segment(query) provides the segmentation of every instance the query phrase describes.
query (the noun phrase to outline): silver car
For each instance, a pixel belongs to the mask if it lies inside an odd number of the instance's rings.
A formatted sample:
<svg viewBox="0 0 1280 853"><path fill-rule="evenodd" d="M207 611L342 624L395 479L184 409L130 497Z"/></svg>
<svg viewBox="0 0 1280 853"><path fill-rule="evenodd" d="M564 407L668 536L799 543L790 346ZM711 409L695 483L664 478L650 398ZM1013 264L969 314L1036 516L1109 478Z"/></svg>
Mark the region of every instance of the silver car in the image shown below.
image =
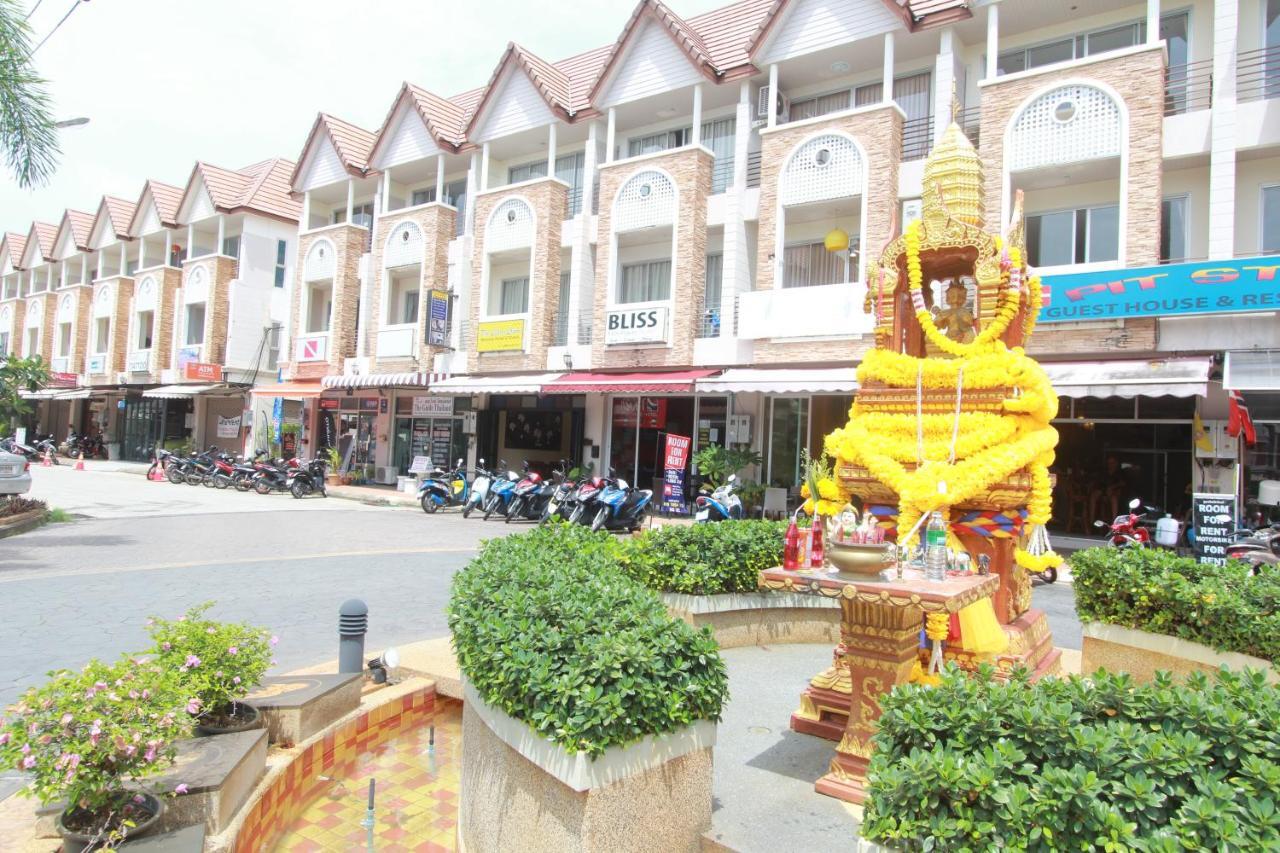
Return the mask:
<svg viewBox="0 0 1280 853"><path fill-rule="evenodd" d="M29 462L22 456L16 454L0 451L0 496L25 494L30 491L32 482L29 470Z"/></svg>

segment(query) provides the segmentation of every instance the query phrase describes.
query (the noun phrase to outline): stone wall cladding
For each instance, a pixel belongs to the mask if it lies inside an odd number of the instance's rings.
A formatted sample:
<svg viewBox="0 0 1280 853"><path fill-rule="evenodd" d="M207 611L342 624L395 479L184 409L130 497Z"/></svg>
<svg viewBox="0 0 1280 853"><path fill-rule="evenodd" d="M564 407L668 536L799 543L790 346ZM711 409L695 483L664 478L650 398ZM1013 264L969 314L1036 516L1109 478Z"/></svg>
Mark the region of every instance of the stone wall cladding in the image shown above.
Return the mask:
<svg viewBox="0 0 1280 853"><path fill-rule="evenodd" d="M177 268L167 266L155 272L160 279L155 320L156 330L153 340L152 361L152 373L158 379L160 370L172 365L174 356L173 345L174 320L183 278L183 271ZM214 293L211 285L210 294Z"/></svg>
<svg viewBox="0 0 1280 853"><path fill-rule="evenodd" d="M226 256L217 255L190 261L183 265L183 286L198 267L203 269L208 282L202 362L223 364L226 350L230 301L231 282L238 274L238 261ZM161 364L170 364L167 360Z"/></svg>
<svg viewBox="0 0 1280 853"><path fill-rule="evenodd" d="M60 295L57 291L51 291L43 294L43 311L40 353L47 365L53 357L57 307Z"/></svg>
<svg viewBox="0 0 1280 853"><path fill-rule="evenodd" d="M295 378L318 378L327 375L342 375L346 358L356 357L357 329L357 310L360 293L359 266L369 229L349 225L343 225L299 236L290 312L293 337L283 354L289 363L289 375ZM326 360L314 362L295 362L297 338L305 336L303 311L305 290L304 269L307 257L312 245L324 239L333 245L335 254L332 299L333 305Z"/></svg>
<svg viewBox="0 0 1280 853"><path fill-rule="evenodd" d="M102 280L110 283L114 292L114 301L110 316L110 340L107 357L106 380L103 384L116 385L116 375L125 371L128 348L129 319L135 283L132 277L118 277Z"/></svg>
<svg viewBox="0 0 1280 853"><path fill-rule="evenodd" d="M988 226L999 225L1003 191L1003 171L990 165L1004 163L1004 136L1018 109L1031 97L1063 83L1098 81L1121 95L1128 116L1126 141L1128 155L1126 196L1128 201L1126 232L1123 236L1128 266L1154 265L1158 262L1161 220L1164 94L1164 56L1162 48L1155 47L1114 58L1103 58L1079 67L1008 80L1000 79L982 86L980 154L985 165L984 184ZM1076 324L1055 324L1038 328L1028 347L1029 352L1137 351L1155 349L1157 327L1153 318L1125 319L1123 329L1100 333L1096 328L1072 328Z"/></svg>
<svg viewBox="0 0 1280 853"><path fill-rule="evenodd" d="M554 340L554 325L558 307L561 266L561 228L567 212L568 186L562 182L549 177L512 188L503 188L478 195L476 201L475 232L472 251L473 289L469 322L472 333L469 340L475 373L524 371L537 372L546 370L547 350ZM480 352L476 349L484 288L485 235L490 215L494 209L513 196L528 200L533 210L535 222L532 246L532 273L529 285L529 311L526 352Z"/></svg>
<svg viewBox="0 0 1280 853"><path fill-rule="evenodd" d="M70 372L81 374L86 373L86 359L88 352L90 329L92 325L92 300L93 288L89 285L78 285L69 289L76 305L72 334L72 346L70 354Z"/></svg>
<svg viewBox="0 0 1280 853"><path fill-rule="evenodd" d="M893 237L892 227L898 204L898 178L902 146L903 116L893 104L883 106L793 128L785 127L762 136L761 177L755 290L766 290L774 287L774 256L778 214L777 203L780 174L794 149L809 139L824 132L839 131L855 138L864 152L867 190L864 252L868 266L879 260L880 249ZM800 363L822 361L844 362L859 357L871 346L869 334L865 340L823 341L757 341L754 350L755 364Z"/></svg>
<svg viewBox="0 0 1280 853"><path fill-rule="evenodd" d="M598 368L643 368L687 366L693 362L694 344L705 287L705 275L707 199L711 192L711 175L714 158L709 151L701 147L680 149L663 155L601 165L600 176L597 261L593 311L594 322L592 364ZM612 253L612 213L615 197L626 181L636 173L649 169L659 169L671 175L677 187L677 243L679 256L674 259L671 287L672 302L671 337L668 346L605 346L604 319L608 303L609 271L615 262Z"/></svg>
<svg viewBox="0 0 1280 853"><path fill-rule="evenodd" d="M368 306L360 311L365 319L369 354L374 359L372 369L374 373L430 371L433 354L440 349L423 345L429 306L429 291L434 288L448 290L448 245L454 236L457 211L449 205L430 203L404 212L395 211L379 216L373 238L369 268L372 280L368 289ZM381 300L385 280L383 260L387 238L399 224L405 221L414 221L423 231L424 245L417 329L418 357L377 358L377 333L382 323ZM355 304L350 305L351 328L354 328Z"/></svg>

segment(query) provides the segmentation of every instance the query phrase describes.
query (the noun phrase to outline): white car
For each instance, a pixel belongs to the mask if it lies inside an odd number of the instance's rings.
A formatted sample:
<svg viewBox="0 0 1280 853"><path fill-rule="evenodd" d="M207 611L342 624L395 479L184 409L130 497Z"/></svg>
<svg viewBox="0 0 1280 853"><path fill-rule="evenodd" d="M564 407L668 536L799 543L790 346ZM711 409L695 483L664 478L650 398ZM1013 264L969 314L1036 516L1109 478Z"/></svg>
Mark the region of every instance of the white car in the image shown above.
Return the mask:
<svg viewBox="0 0 1280 853"><path fill-rule="evenodd" d="M30 491L32 482L29 470L30 465L27 459L20 455L0 451L0 496L25 494Z"/></svg>

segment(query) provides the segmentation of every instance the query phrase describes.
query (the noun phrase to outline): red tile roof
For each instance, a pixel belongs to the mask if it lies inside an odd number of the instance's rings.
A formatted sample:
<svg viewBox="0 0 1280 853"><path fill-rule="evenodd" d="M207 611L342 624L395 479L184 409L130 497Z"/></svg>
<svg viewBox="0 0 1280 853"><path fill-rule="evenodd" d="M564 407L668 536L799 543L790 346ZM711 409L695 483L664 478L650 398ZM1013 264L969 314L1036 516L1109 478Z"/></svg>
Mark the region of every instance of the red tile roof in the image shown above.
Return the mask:
<svg viewBox="0 0 1280 853"><path fill-rule="evenodd" d="M369 173L369 155L378 135L321 111L316 117L295 167L289 178L291 188L296 187L302 176L301 172L308 159L309 152L319 139L327 137L347 172L354 177L366 177Z"/></svg>
<svg viewBox="0 0 1280 853"><path fill-rule="evenodd" d="M576 111L572 99L572 90L569 77L564 70L542 59L514 42L509 42L488 83L481 91L481 96L475 107L471 110L464 132L471 133L480 114L498 90L498 84L507 68L512 66L523 71L551 110L564 120L571 120Z"/></svg>
<svg viewBox="0 0 1280 853"><path fill-rule="evenodd" d="M4 234L3 242L7 249L11 265L16 269L21 267L22 257L26 242L26 236L15 232L8 232Z"/></svg>
<svg viewBox="0 0 1280 853"><path fill-rule="evenodd" d="M112 233L118 238L129 238L129 226L134 215L136 207L135 203L116 197L104 196L99 208L99 217L105 205Z"/></svg>
<svg viewBox="0 0 1280 853"><path fill-rule="evenodd" d="M216 210L222 213L249 211L295 222L300 217L300 204L292 197L290 180L295 168L295 162L280 158L273 158L236 170L227 169L203 162L197 162L182 194L179 208L196 186L196 177L201 179Z"/></svg>
<svg viewBox="0 0 1280 853"><path fill-rule="evenodd" d="M89 247L89 240L95 216L86 212L69 209L64 212L63 220L59 227L55 242L60 239L64 230L69 228L73 245L77 250L86 251Z"/></svg>
<svg viewBox="0 0 1280 853"><path fill-rule="evenodd" d="M28 237L28 241L34 233L41 258L47 261L52 259L54 244L58 230L58 226L49 223L33 222Z"/></svg>
<svg viewBox="0 0 1280 853"><path fill-rule="evenodd" d="M177 226L177 214L182 196L182 190L178 187L150 179L144 187L144 193L149 187L159 217L163 225L172 226Z"/></svg>

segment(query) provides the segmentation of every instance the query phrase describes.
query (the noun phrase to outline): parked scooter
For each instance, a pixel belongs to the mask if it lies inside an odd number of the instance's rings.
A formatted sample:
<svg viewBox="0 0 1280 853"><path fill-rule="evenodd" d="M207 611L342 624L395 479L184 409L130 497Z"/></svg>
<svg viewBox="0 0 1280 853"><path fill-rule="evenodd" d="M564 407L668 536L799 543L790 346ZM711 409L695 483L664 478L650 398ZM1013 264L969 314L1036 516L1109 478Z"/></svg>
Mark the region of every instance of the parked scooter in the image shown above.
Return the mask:
<svg viewBox="0 0 1280 853"><path fill-rule="evenodd" d="M598 511L598 497L611 481L603 477L597 476L584 479L570 495L560 510L570 523L590 524Z"/></svg>
<svg viewBox="0 0 1280 853"><path fill-rule="evenodd" d="M322 458L317 458L301 464L297 467L290 470L288 478L290 492L295 499L301 499L313 494L318 494L322 497L327 497L325 485L326 461Z"/></svg>
<svg viewBox="0 0 1280 853"><path fill-rule="evenodd" d="M46 457L51 461L53 465L59 465L57 445L52 434L49 434L42 438L37 438L35 445L35 449L38 455L43 458Z"/></svg>
<svg viewBox="0 0 1280 853"><path fill-rule="evenodd" d="M483 506L488 497L490 488L494 478L494 473L484 468L485 460L481 457L477 462L477 468L466 500L463 504L461 511L463 518L468 518L473 510Z"/></svg>
<svg viewBox="0 0 1280 853"><path fill-rule="evenodd" d="M598 508L591 524L591 530L596 531L602 530L634 532L640 528L653 495L652 490L638 490L631 487L625 480L618 479L605 487L596 498Z"/></svg>
<svg viewBox="0 0 1280 853"><path fill-rule="evenodd" d="M253 477L253 488L258 494L265 495L277 491L289 491L289 475L291 470L300 467L299 461L295 458L287 461L278 459L273 462L258 461L255 466L257 470Z"/></svg>
<svg viewBox="0 0 1280 853"><path fill-rule="evenodd" d="M484 508L484 519L489 520L492 515L497 512L504 516L507 514L517 485L521 478L516 472L506 471L494 480L490 488L489 495ZM528 467L526 462L525 469Z"/></svg>
<svg viewBox="0 0 1280 853"><path fill-rule="evenodd" d="M716 489L709 495L702 494L697 497L695 503L695 523L707 523L728 520L740 520L745 517L741 500L737 494L738 486L737 474L731 474L723 485Z"/></svg>
<svg viewBox="0 0 1280 853"><path fill-rule="evenodd" d="M553 517L560 515L566 518L572 508L566 510L578 487L576 482L569 478L568 474L557 471L558 479L551 485L551 489L546 501L542 506L539 521L540 526L546 524ZM568 468L567 462L562 461L562 467L566 472Z"/></svg>
<svg viewBox="0 0 1280 853"><path fill-rule="evenodd" d="M1226 547L1226 557L1249 563L1254 574L1258 574L1264 566L1273 566L1280 565L1280 524L1274 524L1252 531L1238 531L1243 536Z"/></svg>
<svg viewBox="0 0 1280 853"><path fill-rule="evenodd" d="M511 502L506 513L506 523L510 523L515 518L536 519L540 517L542 507L545 502L541 494L544 488L552 486L537 471L526 470L525 475L517 484L513 492Z"/></svg>
<svg viewBox="0 0 1280 853"><path fill-rule="evenodd" d="M0 440L0 451L12 453L23 456L30 461L37 459L39 454L33 446L23 443L18 442L15 437L7 437Z"/></svg>
<svg viewBox="0 0 1280 853"><path fill-rule="evenodd" d="M106 458L105 446L100 434L92 435L81 435L72 429L63 445L63 454L69 458Z"/></svg>
<svg viewBox="0 0 1280 853"><path fill-rule="evenodd" d="M431 476L423 480L418 489L418 498L424 512L431 514L441 507L464 505L468 497L468 482L463 458L459 458L451 475L438 467L432 472Z"/></svg>
<svg viewBox="0 0 1280 853"><path fill-rule="evenodd" d="M1112 547L1120 548L1131 547L1146 548L1150 542L1150 533L1142 523L1147 511L1140 513L1134 512L1141 507L1141 501L1135 498L1129 504L1130 512L1116 517L1110 525L1100 520L1094 521L1094 526L1101 529L1108 529L1108 544Z"/></svg>

